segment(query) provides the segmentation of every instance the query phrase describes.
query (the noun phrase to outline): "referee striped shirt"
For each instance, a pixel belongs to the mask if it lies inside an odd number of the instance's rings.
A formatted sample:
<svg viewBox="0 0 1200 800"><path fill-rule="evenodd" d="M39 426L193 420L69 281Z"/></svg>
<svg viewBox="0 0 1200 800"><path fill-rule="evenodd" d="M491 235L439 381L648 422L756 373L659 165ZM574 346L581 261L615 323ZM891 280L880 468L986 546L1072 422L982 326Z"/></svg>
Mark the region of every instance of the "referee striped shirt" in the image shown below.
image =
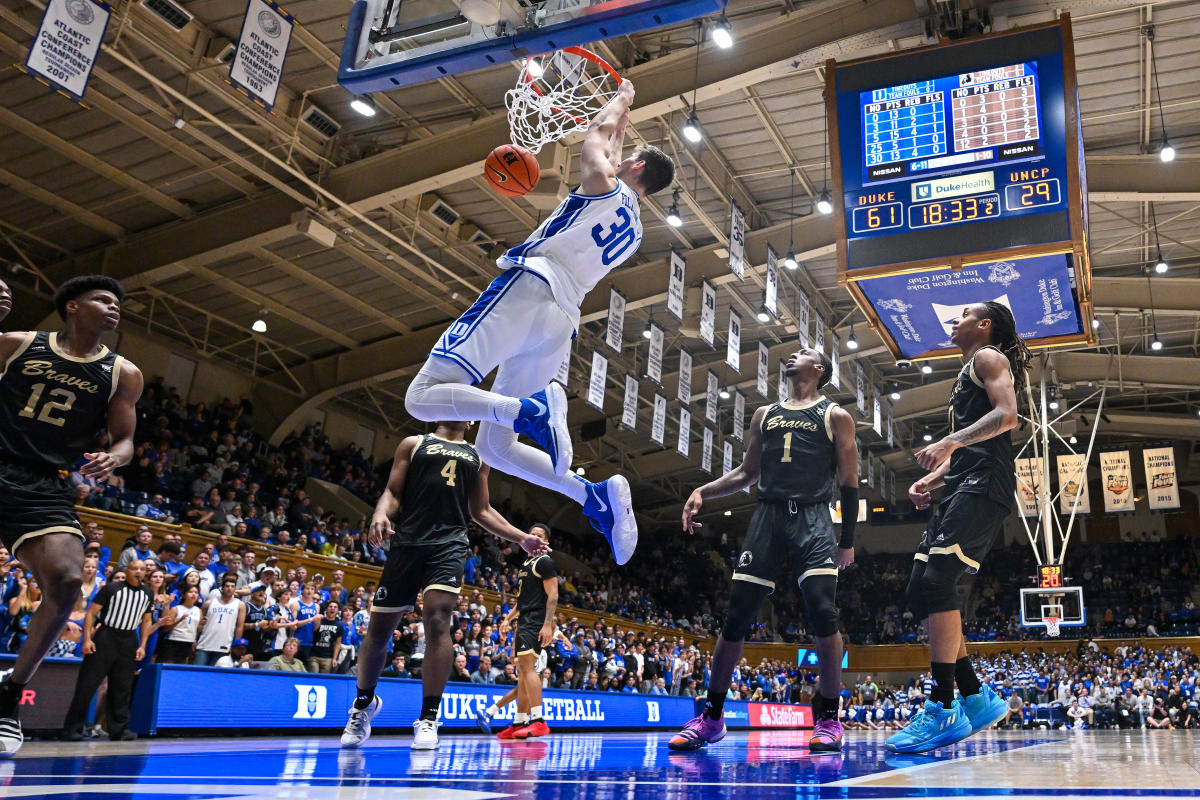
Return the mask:
<svg viewBox="0 0 1200 800"><path fill-rule="evenodd" d="M143 616L153 606L153 596L148 588L143 585L134 588L123 581L107 583L97 594L94 601L100 608L98 619L103 626L115 631L130 632L138 630Z"/></svg>

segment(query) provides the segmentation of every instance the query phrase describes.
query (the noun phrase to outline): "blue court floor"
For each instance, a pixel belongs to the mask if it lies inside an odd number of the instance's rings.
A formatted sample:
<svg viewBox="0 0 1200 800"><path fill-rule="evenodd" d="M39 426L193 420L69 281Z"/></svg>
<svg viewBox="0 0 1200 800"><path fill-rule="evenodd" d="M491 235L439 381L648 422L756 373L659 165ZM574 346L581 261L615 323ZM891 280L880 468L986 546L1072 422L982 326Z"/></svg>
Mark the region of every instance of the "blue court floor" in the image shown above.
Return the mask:
<svg viewBox="0 0 1200 800"><path fill-rule="evenodd" d="M1030 798L1194 797L1200 795L1200 737L1185 731L1078 731L1025 733L993 731L981 734L933 757L894 757L883 750L883 732L850 732L843 755L810 755L805 732L733 733L723 742L694 754L669 753L666 733L555 734L540 741L505 743L479 736L444 736L439 751L412 752L407 737L374 737L362 751L340 751L335 738L169 739L124 743L28 743L15 760L0 763L0 797L160 800L269 798L283 800L482 800L489 798L668 800L739 797L760 800L819 798L922 798L1006 796Z"/></svg>

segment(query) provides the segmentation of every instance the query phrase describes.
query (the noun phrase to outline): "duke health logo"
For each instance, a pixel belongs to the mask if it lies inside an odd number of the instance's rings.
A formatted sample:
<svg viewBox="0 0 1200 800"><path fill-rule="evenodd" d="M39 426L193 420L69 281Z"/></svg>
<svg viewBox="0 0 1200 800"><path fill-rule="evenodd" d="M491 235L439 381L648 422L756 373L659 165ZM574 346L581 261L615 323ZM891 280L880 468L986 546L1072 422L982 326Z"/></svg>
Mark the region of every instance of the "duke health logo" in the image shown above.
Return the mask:
<svg viewBox="0 0 1200 800"><path fill-rule="evenodd" d="M327 688L319 685L295 684L294 687L297 692L297 708L292 719L325 719L327 707Z"/></svg>
<svg viewBox="0 0 1200 800"><path fill-rule="evenodd" d="M923 199L927 199L931 197L931 185L927 183L923 183L914 185L914 190L916 194L916 199L920 200Z"/></svg>

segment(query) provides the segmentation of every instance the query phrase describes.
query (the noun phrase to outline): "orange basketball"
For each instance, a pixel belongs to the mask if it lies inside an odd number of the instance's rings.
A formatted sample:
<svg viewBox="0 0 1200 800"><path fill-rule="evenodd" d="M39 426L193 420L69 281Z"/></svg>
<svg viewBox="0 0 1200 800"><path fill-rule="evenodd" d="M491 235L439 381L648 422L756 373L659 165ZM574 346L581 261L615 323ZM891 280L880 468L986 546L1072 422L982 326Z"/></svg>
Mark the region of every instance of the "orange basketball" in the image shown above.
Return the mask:
<svg viewBox="0 0 1200 800"><path fill-rule="evenodd" d="M497 192L508 197L519 197L531 191L538 183L540 176L540 168L535 156L528 150L517 145L505 144L494 149L486 158L484 168L486 178Z"/></svg>

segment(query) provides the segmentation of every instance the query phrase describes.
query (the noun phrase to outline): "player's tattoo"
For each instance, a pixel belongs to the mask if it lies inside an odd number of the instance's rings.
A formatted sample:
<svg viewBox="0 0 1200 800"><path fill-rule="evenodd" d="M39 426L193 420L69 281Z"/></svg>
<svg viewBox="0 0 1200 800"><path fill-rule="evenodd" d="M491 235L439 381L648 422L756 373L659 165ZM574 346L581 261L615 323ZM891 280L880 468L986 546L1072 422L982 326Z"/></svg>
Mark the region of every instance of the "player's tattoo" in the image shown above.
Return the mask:
<svg viewBox="0 0 1200 800"><path fill-rule="evenodd" d="M956 441L963 445L968 445L976 443L992 438L1007 429L1005 425L1005 413L1002 409L994 408L970 426L962 430L949 434L946 438Z"/></svg>

